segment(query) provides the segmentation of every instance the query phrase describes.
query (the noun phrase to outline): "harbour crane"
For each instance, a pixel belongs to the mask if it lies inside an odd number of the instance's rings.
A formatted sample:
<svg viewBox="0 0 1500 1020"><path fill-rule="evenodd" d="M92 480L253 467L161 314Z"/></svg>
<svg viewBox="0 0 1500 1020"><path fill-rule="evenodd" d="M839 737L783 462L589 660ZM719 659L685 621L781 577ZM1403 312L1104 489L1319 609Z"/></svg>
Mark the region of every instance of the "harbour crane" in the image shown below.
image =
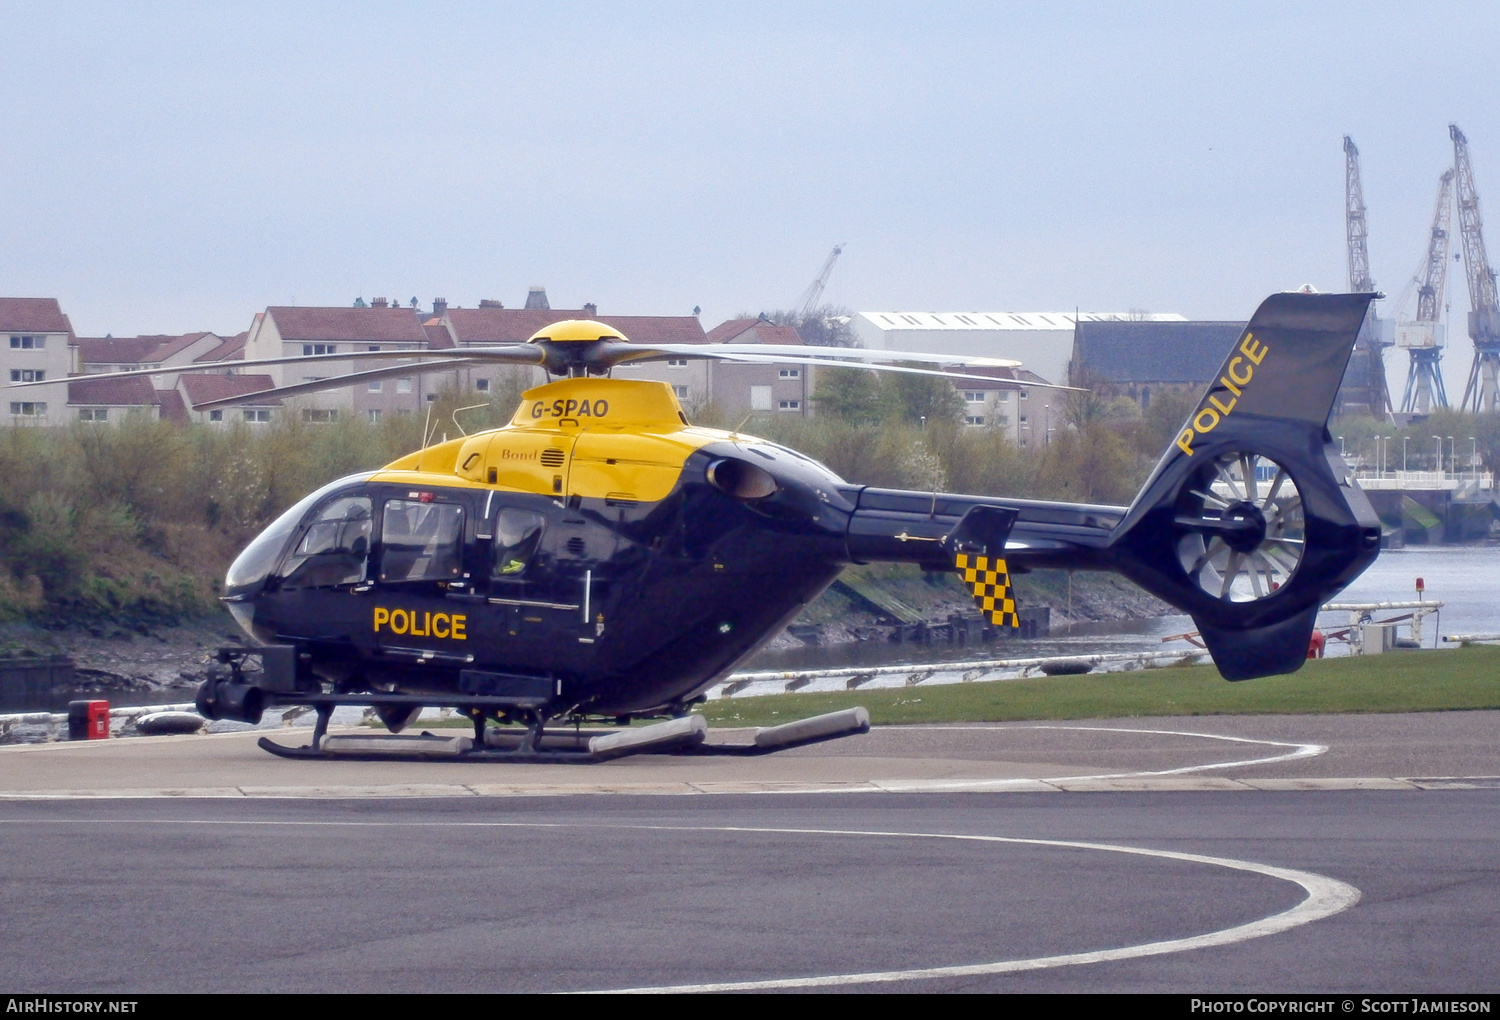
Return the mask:
<svg viewBox="0 0 1500 1020"><path fill-rule="evenodd" d="M1397 322L1395 343L1409 353L1409 370L1401 406L1402 413L1428 415L1434 406L1445 409L1448 405L1440 364L1445 338L1440 324L1450 246L1451 195L1454 171L1450 168L1442 175L1432 222L1427 253L1418 282L1418 303L1414 320Z"/></svg>
<svg viewBox="0 0 1500 1020"><path fill-rule="evenodd" d="M842 251L844 245L841 243L834 246L817 278L803 294L799 304L799 321L806 318L813 309L817 307L835 264Z"/></svg>
<svg viewBox="0 0 1500 1020"><path fill-rule="evenodd" d="M1461 407L1475 412L1492 413L1500 409L1500 322L1500 304L1497 300L1496 276L1488 261L1482 231L1482 221L1466 137L1456 124L1450 124L1450 134L1454 147L1454 165L1459 223L1471 308L1468 319L1468 330L1474 346L1474 355Z"/></svg>
<svg viewBox="0 0 1500 1020"><path fill-rule="evenodd" d="M1346 158L1346 225L1350 292L1367 293L1375 291L1375 284L1370 275L1367 248L1366 210L1363 199L1360 172L1359 152L1351 137L1346 134L1343 138L1343 145Z"/></svg>
<svg viewBox="0 0 1500 1020"><path fill-rule="evenodd" d="M1358 341L1340 397L1341 405L1363 405L1372 416L1385 417L1390 414L1391 404L1385 374L1384 351L1390 344L1382 340L1380 327L1372 306L1360 332ZM1366 210L1362 194L1359 151L1350 136L1344 135L1343 144L1346 160L1346 229L1350 291L1356 293L1375 293L1376 287L1370 273L1367 246Z"/></svg>

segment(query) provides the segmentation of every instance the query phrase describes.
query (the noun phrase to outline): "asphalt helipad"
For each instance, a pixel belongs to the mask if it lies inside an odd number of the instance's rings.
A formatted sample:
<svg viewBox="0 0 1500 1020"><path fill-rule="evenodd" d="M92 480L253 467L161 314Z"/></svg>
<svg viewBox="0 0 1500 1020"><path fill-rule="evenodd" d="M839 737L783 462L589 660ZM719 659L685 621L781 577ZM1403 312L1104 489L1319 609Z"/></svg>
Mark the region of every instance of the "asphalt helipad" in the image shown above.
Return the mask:
<svg viewBox="0 0 1500 1020"><path fill-rule="evenodd" d="M0 980L16 991L501 991L895 989L917 991L1241 991L1489 992L1498 969L1492 934L1500 908L1493 841L1500 804L1499 711L1397 715L1215 717L877 728L869 734L755 759L643 756L594 765L284 760L255 747L256 733L0 747L0 850L10 864L0 895L10 937L0 951Z"/></svg>
<svg viewBox="0 0 1500 1020"><path fill-rule="evenodd" d="M436 762L293 761L274 757L254 746L265 731L0 747L0 799L153 797L400 797L551 796L565 794L663 794L867 792L933 793L1116 790L1405 789L1500 786L1500 711L1399 714L1142 718L1069 722L878 727L869 734L757 758L642 755L594 765ZM307 739L306 730L288 730L272 736L293 746Z"/></svg>

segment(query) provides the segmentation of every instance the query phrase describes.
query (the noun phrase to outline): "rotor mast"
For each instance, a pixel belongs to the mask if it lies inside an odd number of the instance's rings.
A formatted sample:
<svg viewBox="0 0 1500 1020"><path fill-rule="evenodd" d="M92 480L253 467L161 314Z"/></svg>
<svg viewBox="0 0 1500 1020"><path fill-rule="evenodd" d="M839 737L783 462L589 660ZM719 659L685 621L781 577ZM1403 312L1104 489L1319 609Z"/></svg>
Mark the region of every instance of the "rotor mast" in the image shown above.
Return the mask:
<svg viewBox="0 0 1500 1020"><path fill-rule="evenodd" d="M1500 409L1500 345L1500 315L1495 273L1488 260L1482 233L1482 221L1466 137L1456 124L1450 124L1450 134L1454 147L1454 164L1459 222L1471 308L1468 319L1468 330L1474 346L1474 355L1461 407L1478 412L1493 413Z"/></svg>
<svg viewBox="0 0 1500 1020"><path fill-rule="evenodd" d="M1354 364L1361 366L1346 383L1341 403L1366 405L1370 414L1377 417L1389 416L1391 406L1384 366L1384 349L1390 345L1381 340L1373 306L1360 331ZM1353 293L1375 293L1376 286L1370 274L1367 244L1366 208L1363 199L1358 149L1350 136L1344 135L1343 144L1346 160L1346 230L1349 288Z"/></svg>
<svg viewBox="0 0 1500 1020"><path fill-rule="evenodd" d="M799 319L804 319L813 309L817 307L835 264L842 251L843 243L834 246L818 276L803 295L798 311Z"/></svg>
<svg viewBox="0 0 1500 1020"><path fill-rule="evenodd" d="M1454 171L1450 169L1442 174L1430 232L1427 253L1419 280L1417 312L1414 321L1397 323L1397 344L1409 352L1410 365L1401 408L1403 413L1429 414L1433 407L1446 408L1448 404L1443 379L1439 368L1444 341L1439 335L1450 246L1451 199Z"/></svg>

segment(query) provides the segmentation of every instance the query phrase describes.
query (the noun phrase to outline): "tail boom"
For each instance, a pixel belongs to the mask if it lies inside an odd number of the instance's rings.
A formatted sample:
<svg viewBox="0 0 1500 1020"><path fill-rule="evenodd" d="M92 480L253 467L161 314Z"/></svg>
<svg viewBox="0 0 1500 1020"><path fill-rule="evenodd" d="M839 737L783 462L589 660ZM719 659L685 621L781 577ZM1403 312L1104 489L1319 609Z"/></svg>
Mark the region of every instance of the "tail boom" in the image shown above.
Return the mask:
<svg viewBox="0 0 1500 1020"><path fill-rule="evenodd" d="M1304 660L1318 607L1361 573L1378 555L1380 524L1327 432L1327 420L1372 294L1275 294L1262 304L1130 508L850 487L845 494L855 506L847 536L848 560L914 562L929 570L958 569L967 580L981 554L1007 574L1002 600L1009 595L1008 575L1040 568L1117 571L1193 618L1223 677L1234 680L1295 671Z"/></svg>

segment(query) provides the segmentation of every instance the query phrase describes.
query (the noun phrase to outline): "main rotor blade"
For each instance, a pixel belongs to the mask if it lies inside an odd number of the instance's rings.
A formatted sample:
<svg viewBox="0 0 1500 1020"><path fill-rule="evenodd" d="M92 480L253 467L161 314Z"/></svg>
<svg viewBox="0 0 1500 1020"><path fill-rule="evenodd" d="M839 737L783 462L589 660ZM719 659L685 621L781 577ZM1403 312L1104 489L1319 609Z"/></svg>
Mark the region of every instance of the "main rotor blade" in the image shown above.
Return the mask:
<svg viewBox="0 0 1500 1020"><path fill-rule="evenodd" d="M447 370L475 365L476 359L464 357L415 365L411 364L328 377L301 383L266 389L236 396L217 399L192 406L195 411L203 411L245 404L263 403L271 400L308 393L345 388L360 383Z"/></svg>
<svg viewBox="0 0 1500 1020"><path fill-rule="evenodd" d="M354 351L336 354L287 356L275 358L223 361L166 366L148 369L69 376L33 382L9 384L11 388L28 387L103 378L118 379L200 372L222 372L229 368L238 374L240 369L289 364L310 365L372 360L400 360L411 362L420 359L451 359L457 356L476 361L529 365L543 365L546 356L543 347L530 344L478 348Z"/></svg>
<svg viewBox="0 0 1500 1020"><path fill-rule="evenodd" d="M903 366L900 362L980 368L1020 368L1021 362L1007 359L973 356L833 348L786 347L754 344L694 344L622 345L601 350L599 359L615 366L680 358L727 361L736 363L785 364L861 369L933 376L994 384L996 378L940 369L932 370ZM1023 386L1074 392L1087 392L1078 388L1017 378L1001 380Z"/></svg>
<svg viewBox="0 0 1500 1020"><path fill-rule="evenodd" d="M1076 388L1026 380L1006 379L999 380L991 376L982 376L950 371L916 368L902 365L854 362L850 363L829 362L820 359L779 356L720 355L715 359L740 364L784 364L818 366L853 371L865 370L870 371L920 375L993 384L997 381L1028 388L1040 388L1082 392L1088 392Z"/></svg>
<svg viewBox="0 0 1500 1020"><path fill-rule="evenodd" d="M844 348L751 344L664 344L658 345L632 344L610 349L610 356L630 361L643 360L659 360L663 357L716 358L737 355L772 357L778 361L791 357L806 357L830 361L913 362L943 365L962 365L970 367L1020 368L1021 361L988 357Z"/></svg>

